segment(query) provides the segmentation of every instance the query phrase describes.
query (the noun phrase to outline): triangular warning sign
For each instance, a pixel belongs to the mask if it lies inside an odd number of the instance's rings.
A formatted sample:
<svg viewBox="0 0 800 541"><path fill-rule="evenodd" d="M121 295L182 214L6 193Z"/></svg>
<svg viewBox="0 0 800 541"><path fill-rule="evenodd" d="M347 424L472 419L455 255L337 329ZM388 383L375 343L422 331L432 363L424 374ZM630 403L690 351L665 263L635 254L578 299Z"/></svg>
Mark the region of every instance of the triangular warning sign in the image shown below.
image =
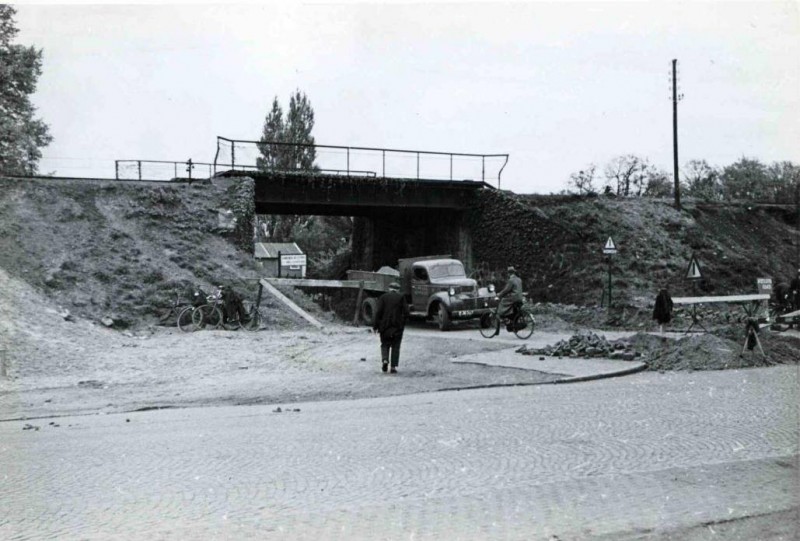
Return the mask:
<svg viewBox="0 0 800 541"><path fill-rule="evenodd" d="M617 250L613 240L610 236L603 248L603 253L606 254L616 254Z"/></svg>
<svg viewBox="0 0 800 541"><path fill-rule="evenodd" d="M692 256L687 272L686 279L702 279L702 273L698 262L695 256Z"/></svg>

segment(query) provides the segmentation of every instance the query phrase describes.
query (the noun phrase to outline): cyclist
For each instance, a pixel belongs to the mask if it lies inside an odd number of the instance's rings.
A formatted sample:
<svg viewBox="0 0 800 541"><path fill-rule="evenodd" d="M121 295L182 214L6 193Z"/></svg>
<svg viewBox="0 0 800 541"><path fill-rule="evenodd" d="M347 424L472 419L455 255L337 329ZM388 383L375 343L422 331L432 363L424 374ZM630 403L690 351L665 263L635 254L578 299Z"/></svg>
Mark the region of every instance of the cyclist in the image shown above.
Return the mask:
<svg viewBox="0 0 800 541"><path fill-rule="evenodd" d="M514 304L523 302L523 289L522 282L513 266L509 266L507 270L508 276L508 280L505 286L497 295L500 300L497 311L498 316L502 319L511 317L513 314ZM499 329L494 333L499 335Z"/></svg>

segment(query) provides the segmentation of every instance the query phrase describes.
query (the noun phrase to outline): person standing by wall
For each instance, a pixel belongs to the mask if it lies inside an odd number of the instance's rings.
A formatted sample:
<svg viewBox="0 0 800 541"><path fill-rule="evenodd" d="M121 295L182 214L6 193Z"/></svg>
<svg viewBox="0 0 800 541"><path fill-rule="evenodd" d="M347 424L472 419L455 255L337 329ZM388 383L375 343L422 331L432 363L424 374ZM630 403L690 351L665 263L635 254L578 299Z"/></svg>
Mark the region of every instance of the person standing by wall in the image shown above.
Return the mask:
<svg viewBox="0 0 800 541"><path fill-rule="evenodd" d="M800 269L798 269L796 276L792 280L789 285L790 293L790 301L792 305L792 310L800 310Z"/></svg>
<svg viewBox="0 0 800 541"><path fill-rule="evenodd" d="M389 286L389 291L379 297L372 331L380 333L382 370L384 372L396 373L399 362L399 355L403 332L409 313L409 306L404 296L399 291L401 286L396 282L392 282ZM389 366L391 360L391 369Z"/></svg>
<svg viewBox="0 0 800 541"><path fill-rule="evenodd" d="M659 323L659 329L662 334L663 332L663 328L665 324L669 323L672 319L673 302L670 294L667 288L663 287L659 292L656 298L654 306L653 318Z"/></svg>

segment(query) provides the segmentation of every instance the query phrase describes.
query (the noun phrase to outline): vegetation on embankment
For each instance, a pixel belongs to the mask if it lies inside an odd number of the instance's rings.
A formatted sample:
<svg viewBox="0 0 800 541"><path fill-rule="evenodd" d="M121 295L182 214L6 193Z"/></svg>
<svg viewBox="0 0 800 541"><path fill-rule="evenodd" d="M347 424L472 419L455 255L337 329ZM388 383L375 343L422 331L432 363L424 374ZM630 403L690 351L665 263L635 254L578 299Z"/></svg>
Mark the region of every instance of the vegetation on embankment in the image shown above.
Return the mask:
<svg viewBox="0 0 800 541"><path fill-rule="evenodd" d="M118 327L129 327L150 321L174 301L175 295L199 286L210 294L216 284L227 283L251 297L256 293L256 276L252 253L236 248L252 242L252 181L228 182L160 183L41 179L4 179L0 180L0 266L11 276L25 281L74 314L94 320L110 316Z"/></svg>
<svg viewBox="0 0 800 541"><path fill-rule="evenodd" d="M601 250L611 236L619 252L611 258L612 286L615 303L641 307L652 301L660 287L668 286L673 295L700 293L718 295L756 292L756 277L771 277L775 283L790 279L798 265L800 246L797 209L792 207L704 203L686 200L681 211L677 211L667 199L604 197L600 196L527 196L487 190L481 194L479 207L472 220L474 255L478 266L495 273L512 264L521 272L525 287L534 301L591 304L600 303L603 288L607 285L608 259ZM687 267L693 254L699 259L704 279L696 284L686 280Z"/></svg>

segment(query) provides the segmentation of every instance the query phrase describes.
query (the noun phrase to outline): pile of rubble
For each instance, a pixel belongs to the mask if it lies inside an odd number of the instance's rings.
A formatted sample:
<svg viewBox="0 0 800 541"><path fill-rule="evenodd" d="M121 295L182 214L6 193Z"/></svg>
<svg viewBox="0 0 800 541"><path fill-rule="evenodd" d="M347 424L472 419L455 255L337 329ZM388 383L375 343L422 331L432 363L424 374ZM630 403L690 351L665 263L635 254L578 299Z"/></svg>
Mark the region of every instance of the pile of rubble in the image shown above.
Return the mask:
<svg viewBox="0 0 800 541"><path fill-rule="evenodd" d="M562 340L553 345L542 348L530 348L523 346L516 351L526 355L542 355L558 357L578 357L585 358L600 357L613 359L632 360L641 355L634 351L629 344L621 340L610 342L605 337L591 332L577 334L566 340Z"/></svg>

